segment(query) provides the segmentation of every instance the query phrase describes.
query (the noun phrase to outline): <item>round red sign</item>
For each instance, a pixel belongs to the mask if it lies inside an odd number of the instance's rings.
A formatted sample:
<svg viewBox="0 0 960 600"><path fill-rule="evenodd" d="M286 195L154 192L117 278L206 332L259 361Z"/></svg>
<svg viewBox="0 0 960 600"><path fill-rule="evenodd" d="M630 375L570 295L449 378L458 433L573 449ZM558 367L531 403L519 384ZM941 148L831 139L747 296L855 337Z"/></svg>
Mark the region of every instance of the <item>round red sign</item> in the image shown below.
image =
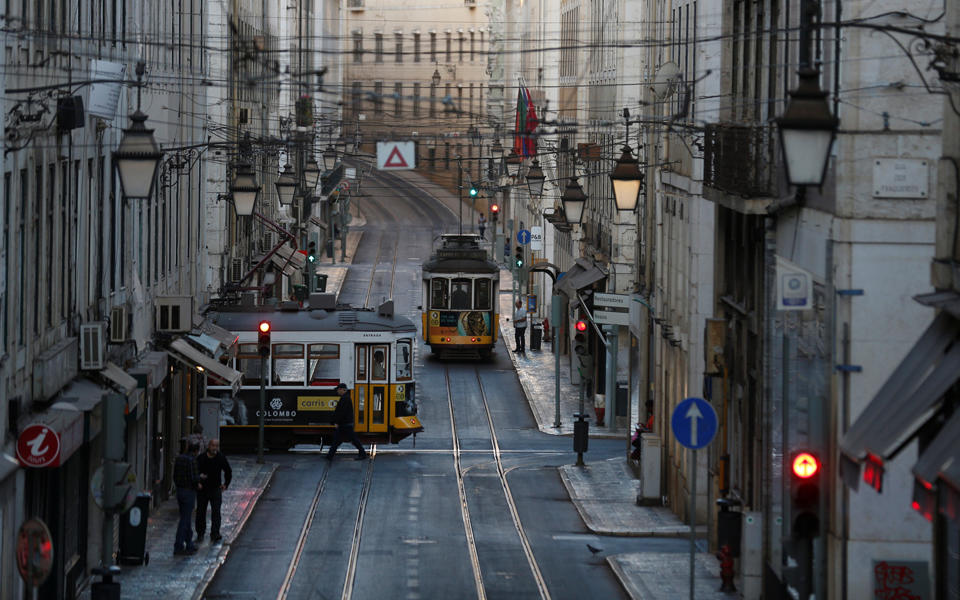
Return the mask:
<svg viewBox="0 0 960 600"><path fill-rule="evenodd" d="M50 574L53 563L53 545L49 530L43 521L36 519L32 519L22 524L17 537L16 552L18 570L24 581L33 588L39 587Z"/></svg>
<svg viewBox="0 0 960 600"><path fill-rule="evenodd" d="M45 424L32 424L25 428L18 438L17 447L17 456L23 466L39 468L50 466L56 466L60 456L60 442L58 433Z"/></svg>

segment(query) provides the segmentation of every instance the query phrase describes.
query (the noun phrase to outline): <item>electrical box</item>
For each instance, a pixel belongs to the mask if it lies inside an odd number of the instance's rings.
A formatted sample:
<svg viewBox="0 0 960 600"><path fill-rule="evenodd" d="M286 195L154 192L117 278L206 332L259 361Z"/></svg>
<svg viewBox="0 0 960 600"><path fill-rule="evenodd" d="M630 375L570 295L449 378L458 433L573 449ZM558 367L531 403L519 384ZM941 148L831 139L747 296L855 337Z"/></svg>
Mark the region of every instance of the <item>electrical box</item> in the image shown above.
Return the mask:
<svg viewBox="0 0 960 600"><path fill-rule="evenodd" d="M762 513L758 511L744 511L742 522L741 553L742 599L747 600L760 600L762 596L763 546L763 528Z"/></svg>
<svg viewBox="0 0 960 600"><path fill-rule="evenodd" d="M653 433L641 433L640 480L637 503L641 505L658 505L662 504L660 489L661 455L660 437Z"/></svg>

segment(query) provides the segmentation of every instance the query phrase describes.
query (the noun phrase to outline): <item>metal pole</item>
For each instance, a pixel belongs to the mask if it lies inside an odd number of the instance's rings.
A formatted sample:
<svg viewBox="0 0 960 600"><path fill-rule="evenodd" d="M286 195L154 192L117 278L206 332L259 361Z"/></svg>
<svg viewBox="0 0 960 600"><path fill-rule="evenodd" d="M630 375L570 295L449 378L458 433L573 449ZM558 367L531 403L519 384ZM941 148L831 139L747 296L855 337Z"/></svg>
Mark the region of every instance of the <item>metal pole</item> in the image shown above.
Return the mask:
<svg viewBox="0 0 960 600"><path fill-rule="evenodd" d="M560 350L558 346L559 341L558 330L558 326L562 319L561 297L554 293L551 300L551 318L553 322L552 333L552 343L555 360L554 359L555 375L554 379L555 387L555 418L554 427L561 427L560 406Z"/></svg>
<svg viewBox="0 0 960 600"><path fill-rule="evenodd" d="M696 534L695 530L696 516L696 450L690 450L691 465L690 470L691 486L690 509L690 545L689 568L689 596L690 600L695 600L695 556L696 550L695 546L696 542Z"/></svg>
<svg viewBox="0 0 960 600"><path fill-rule="evenodd" d="M606 325L606 332L607 341L606 348L606 392L605 396L607 413L606 418L608 430L613 431L615 427L616 385L616 377L617 371L616 367L617 357L618 325Z"/></svg>
<svg viewBox="0 0 960 600"><path fill-rule="evenodd" d="M458 169L458 233L462 236L462 213L463 207L462 188L463 190L462 179L463 170L459 155L457 159Z"/></svg>
<svg viewBox="0 0 960 600"><path fill-rule="evenodd" d="M261 382L260 386L259 405L258 443L257 452L257 464L264 464L264 416L266 401L266 392L265 387L266 379L266 357L261 355L260 362L260 378Z"/></svg>

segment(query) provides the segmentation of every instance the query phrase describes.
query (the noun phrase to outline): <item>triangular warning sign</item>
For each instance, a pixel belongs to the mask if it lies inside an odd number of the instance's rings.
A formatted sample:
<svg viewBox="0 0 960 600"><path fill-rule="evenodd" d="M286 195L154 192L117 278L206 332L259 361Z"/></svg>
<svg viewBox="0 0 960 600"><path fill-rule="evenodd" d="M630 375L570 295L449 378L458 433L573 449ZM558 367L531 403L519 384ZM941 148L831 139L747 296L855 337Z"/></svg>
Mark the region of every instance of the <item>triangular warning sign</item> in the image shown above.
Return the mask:
<svg viewBox="0 0 960 600"><path fill-rule="evenodd" d="M394 146L383 165L384 167L403 168L410 168L400 152L398 146Z"/></svg>

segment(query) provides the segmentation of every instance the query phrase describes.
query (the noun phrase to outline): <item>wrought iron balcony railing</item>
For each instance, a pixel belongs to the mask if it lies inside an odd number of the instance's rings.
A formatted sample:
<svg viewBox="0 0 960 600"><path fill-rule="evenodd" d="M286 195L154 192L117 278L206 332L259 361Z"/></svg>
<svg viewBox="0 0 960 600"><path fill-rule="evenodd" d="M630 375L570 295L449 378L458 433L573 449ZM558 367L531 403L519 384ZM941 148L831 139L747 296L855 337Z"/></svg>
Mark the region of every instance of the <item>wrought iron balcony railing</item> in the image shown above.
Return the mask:
<svg viewBox="0 0 960 600"><path fill-rule="evenodd" d="M746 125L726 123L714 123L706 125L704 156L704 184L727 193L748 197L771 197L777 195L777 174L779 159L777 139L774 126Z"/></svg>

